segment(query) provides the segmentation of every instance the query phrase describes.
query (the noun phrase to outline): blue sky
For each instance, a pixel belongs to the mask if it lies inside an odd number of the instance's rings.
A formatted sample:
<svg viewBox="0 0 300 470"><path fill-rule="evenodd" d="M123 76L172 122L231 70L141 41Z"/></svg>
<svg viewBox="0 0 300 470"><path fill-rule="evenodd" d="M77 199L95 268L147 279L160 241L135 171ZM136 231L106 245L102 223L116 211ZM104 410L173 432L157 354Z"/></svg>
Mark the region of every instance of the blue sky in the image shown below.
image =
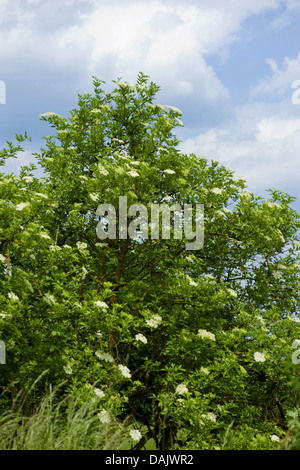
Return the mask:
<svg viewBox="0 0 300 470"><path fill-rule="evenodd" d="M0 0L0 80L6 84L5 104L0 92L0 148L17 133L27 132L33 138L22 158L6 162L5 172L18 172L21 165L35 160L32 156L43 144L42 137L51 133L46 123L40 121L40 114L51 111L67 116L69 111L77 105L77 93L92 92L92 75L107 81L107 88L111 88L111 82L118 77L134 82L139 71L144 72L162 88L157 98L159 103L177 106L182 110L184 127L180 129L181 147L183 151L217 159L247 179L249 190L266 197L265 189L274 186L296 197L295 208L300 212L300 168L299 161L300 139L300 105L292 102L292 83L300 79L300 0L253 0L249 2L238 0L29 0Z"/></svg>

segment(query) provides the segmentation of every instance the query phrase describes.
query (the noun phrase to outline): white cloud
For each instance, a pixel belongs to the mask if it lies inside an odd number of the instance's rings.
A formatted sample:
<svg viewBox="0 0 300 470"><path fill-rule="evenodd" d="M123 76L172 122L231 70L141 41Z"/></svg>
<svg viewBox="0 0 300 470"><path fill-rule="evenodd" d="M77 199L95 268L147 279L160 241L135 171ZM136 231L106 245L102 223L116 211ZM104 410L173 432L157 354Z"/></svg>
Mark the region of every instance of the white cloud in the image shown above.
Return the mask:
<svg viewBox="0 0 300 470"><path fill-rule="evenodd" d="M300 5L299 0L286 0L286 5L288 10L292 10L293 12L293 10L300 11Z"/></svg>
<svg viewBox="0 0 300 470"><path fill-rule="evenodd" d="M221 161L224 165L234 169L237 174L246 178L251 190L260 194L268 188L274 186L280 188L293 188L294 192L298 186L299 176L299 160L298 156L300 144L300 118L281 118L280 113L272 115L272 106L266 107L262 104L248 104L236 110L236 119L227 126L223 128L212 129L194 138L185 140L181 145L182 151Z"/></svg>
<svg viewBox="0 0 300 470"><path fill-rule="evenodd" d="M231 45L242 38L244 21L254 15L272 11L275 18L270 23L271 28L280 29L289 23L294 11L300 10L300 0L254 0L247 2L236 0L190 0L186 2L179 0L132 0L128 2L117 0L65 0L61 2L54 0L0 0L0 60L8 64L13 60L15 69L20 70L19 62L30 60L29 70L40 79L40 71L44 66L55 79L65 74L65 82L54 82L60 85L75 80L74 71L83 75L82 84L83 91L92 75L112 79L121 77L128 81L135 81L138 71L144 72L160 85L165 97L180 108L182 103L197 127L200 113L207 122L209 115L214 123L230 105L230 93L214 69L208 65L208 57L212 54L223 58L231 53ZM276 50L274 56L265 58L270 67L270 74L257 83L250 95L252 101L234 110L234 119L219 127L215 124L210 130L185 141L182 145L186 150L223 161L248 178L257 188L287 181L297 185L299 177L293 169L298 166L297 158L300 141L299 119L295 114L300 108L292 104L292 83L300 78L300 53L295 59L287 57L280 64ZM277 100L276 106L267 104L269 96ZM26 153L25 161L30 158ZM255 102L259 98L263 101Z"/></svg>
<svg viewBox="0 0 300 470"><path fill-rule="evenodd" d="M271 29L277 30L277 31L285 27L291 23L293 18L291 13L285 11L285 12L276 17L271 23L270 25Z"/></svg>
<svg viewBox="0 0 300 470"><path fill-rule="evenodd" d="M95 10L92 15L86 15L82 25L73 27L66 32L60 41L60 46L65 47L69 44L75 45L83 38L91 37L92 48L89 52L90 56L90 74L99 75L103 61L110 57L114 64L116 76L126 76L126 80L134 80L138 71L143 71L151 76L153 80L160 84L163 89L168 88L168 94L176 92L183 96L196 95L207 102L220 102L229 98L229 93L216 75L213 69L206 62L204 55L214 53L223 53L225 47L237 39L235 34L240 26L240 22L231 15L226 15L220 10L208 8L201 8L198 3L191 2L190 6L162 1L144 1L130 5L119 2L117 8L112 9L109 5L95 2Z"/></svg>
<svg viewBox="0 0 300 470"><path fill-rule="evenodd" d="M250 96L254 97L258 95L277 95L281 96L288 92L292 95L292 91L291 88L292 84L295 79L300 79L300 51L298 55L295 59L288 58L290 57L285 57L281 69L275 60L269 58L265 60L270 66L272 71L272 75L270 75L259 82L253 89Z"/></svg>
<svg viewBox="0 0 300 470"><path fill-rule="evenodd" d="M256 136L256 140L262 142L267 143L271 143L277 141L284 141L288 138L292 138L300 136L300 119L283 119L276 117L272 117L270 118L266 118L261 120L258 125L258 130Z"/></svg>
<svg viewBox="0 0 300 470"><path fill-rule="evenodd" d="M49 1L28 0L23 2L13 0L1 2L0 12L8 25L10 21L14 25L0 34L1 46L0 58L8 60L11 56L34 57L36 61L46 60L54 67L74 66L79 63L84 66L84 76L96 75L102 78L108 63L111 75L124 77L128 80L135 80L138 71L143 71L170 93L175 92L184 97L194 96L206 103L223 103L229 99L229 92L211 67L207 65L206 56L210 54L218 54L224 58L231 44L239 40L239 35L244 20L251 15L278 8L280 0L253 0L249 2L241 2L237 0L228 0L225 5L224 1L192 0L188 2L163 0L148 0L125 2L114 0L90 0L85 2L72 0L65 0L59 4L59 17L53 0ZM84 9L84 4L90 5L88 9Z"/></svg>

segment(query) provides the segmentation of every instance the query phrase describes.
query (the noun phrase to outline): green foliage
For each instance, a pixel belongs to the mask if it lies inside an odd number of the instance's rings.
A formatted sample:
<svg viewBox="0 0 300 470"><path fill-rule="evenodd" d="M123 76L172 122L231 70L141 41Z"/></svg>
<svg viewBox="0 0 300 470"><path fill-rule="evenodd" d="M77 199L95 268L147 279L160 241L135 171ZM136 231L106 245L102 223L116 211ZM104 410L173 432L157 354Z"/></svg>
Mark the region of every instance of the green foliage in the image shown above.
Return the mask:
<svg viewBox="0 0 300 470"><path fill-rule="evenodd" d="M102 88L103 82L94 77L94 94L79 95L78 108L71 111L68 119L51 112L40 117L55 129L55 136L45 137L46 145L35 156L45 172L43 178L33 177L34 166L22 167L19 176L0 174L0 306L0 338L5 341L7 352L6 366L1 365L2 409L6 410L20 392L28 411L43 399L47 383L55 386L65 380L63 393L80 396L96 382L105 395L105 401L98 406L118 422L130 417L144 435L136 448L153 438L157 448L216 449L220 448L267 449L276 447L277 439L282 437L287 428L286 411L299 405L299 369L292 361L293 341L300 337L299 308L299 260L297 235L299 216L291 207L293 197L271 188L268 201L247 191L245 181L221 164L196 155L180 153L173 129L182 125L181 112L176 108L155 103L155 97L160 88L140 73L136 85L116 80L114 90L107 94ZM128 205L144 203L150 215L150 204L205 204L205 241L202 249L187 252L184 237L167 239L99 239L96 234L98 205L108 203L119 208L119 196L126 196ZM3 150L0 158L14 156L21 148L9 143L9 150ZM44 372L43 379L32 389L33 382ZM27 137L16 136L19 143Z"/></svg>

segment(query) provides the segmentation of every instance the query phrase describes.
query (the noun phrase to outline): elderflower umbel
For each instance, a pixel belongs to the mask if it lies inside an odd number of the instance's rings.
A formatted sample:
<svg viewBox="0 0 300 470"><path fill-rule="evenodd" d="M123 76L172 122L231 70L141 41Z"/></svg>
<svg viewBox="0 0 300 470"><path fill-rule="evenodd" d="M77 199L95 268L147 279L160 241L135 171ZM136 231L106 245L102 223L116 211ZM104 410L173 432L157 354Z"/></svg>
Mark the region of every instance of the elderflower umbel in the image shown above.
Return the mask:
<svg viewBox="0 0 300 470"><path fill-rule="evenodd" d="M146 337L142 334L137 334L135 337L136 340L139 341L143 342L145 344L148 342Z"/></svg>
<svg viewBox="0 0 300 470"><path fill-rule="evenodd" d="M176 393L181 395L182 394L188 393L188 389L186 385L184 384L179 384L176 388Z"/></svg>
<svg viewBox="0 0 300 470"><path fill-rule="evenodd" d="M102 390L98 388L94 388L94 391L96 395L100 398L102 398L106 395L105 394Z"/></svg>
<svg viewBox="0 0 300 470"><path fill-rule="evenodd" d="M40 117L46 117L57 116L61 116L54 112L46 112L48 113L41 114Z"/></svg>
<svg viewBox="0 0 300 470"><path fill-rule="evenodd" d="M88 245L86 244L88 243L82 242L78 241L80 242L77 242L76 244L79 250L80 249L86 249Z"/></svg>
<svg viewBox="0 0 300 470"><path fill-rule="evenodd" d="M148 320L146 320L146 324L150 327L157 328L160 323L161 323L162 319L159 315L154 315L153 317Z"/></svg>
<svg viewBox="0 0 300 470"><path fill-rule="evenodd" d="M139 430L130 430L130 434L129 432L131 438L135 441L140 441L140 440L142 437L142 435Z"/></svg>
<svg viewBox="0 0 300 470"><path fill-rule="evenodd" d="M131 374L129 369L125 366L123 365L118 365L118 367L120 371L125 378L131 378Z"/></svg>
<svg viewBox="0 0 300 470"><path fill-rule="evenodd" d="M98 358L107 362L113 362L114 360L112 356L108 353L103 353L100 351L96 351L95 354Z"/></svg>
<svg viewBox="0 0 300 470"><path fill-rule="evenodd" d="M215 335L212 333L204 329L199 329L198 332L198 336L200 336L202 338L208 338L213 341L215 341Z"/></svg>
<svg viewBox="0 0 300 470"><path fill-rule="evenodd" d="M247 190L243 190L240 194L240 196L249 197L251 196L251 192L250 192Z"/></svg>
<svg viewBox="0 0 300 470"><path fill-rule="evenodd" d="M167 105L165 105L165 108L167 108L173 111L174 112L179 114L182 115L182 111L179 109L173 106Z"/></svg>
<svg viewBox="0 0 300 470"><path fill-rule="evenodd" d="M216 187L212 189L212 192L216 194L222 194L222 190L219 188Z"/></svg>
<svg viewBox="0 0 300 470"><path fill-rule="evenodd" d="M55 304L56 302L54 296L52 294L46 293L44 296L44 300L50 305Z"/></svg>
<svg viewBox="0 0 300 470"><path fill-rule="evenodd" d="M19 301L19 297L15 294L13 292L9 292L8 295L9 299L17 301L18 299Z"/></svg>
<svg viewBox="0 0 300 470"><path fill-rule="evenodd" d="M98 307L106 309L108 308L108 306L105 302L101 301L95 301L94 304Z"/></svg>
<svg viewBox="0 0 300 470"><path fill-rule="evenodd" d="M90 193L89 195L92 200L96 202L98 200L99 196L98 194L94 193Z"/></svg>
<svg viewBox="0 0 300 470"><path fill-rule="evenodd" d="M213 422L216 422L216 415L214 413L210 412L209 412L205 414L200 415L205 419ZM202 420L200 420L200 424L204 424Z"/></svg>
<svg viewBox="0 0 300 470"><path fill-rule="evenodd" d="M166 169L162 171L165 173L170 174L175 174L175 171L170 169Z"/></svg>
<svg viewBox="0 0 300 470"><path fill-rule="evenodd" d="M62 249L57 245L50 245L49 248L51 251L58 251Z"/></svg>
<svg viewBox="0 0 300 470"><path fill-rule="evenodd" d="M231 296L236 297L237 297L237 293L232 289L228 288L227 290Z"/></svg>
<svg viewBox="0 0 300 470"><path fill-rule="evenodd" d="M191 277L187 275L186 277L189 282L190 285L193 286L198 286L198 283L194 281Z"/></svg>
<svg viewBox="0 0 300 470"><path fill-rule="evenodd" d="M107 411L103 409L103 410L100 411L97 415L99 418L101 422L101 423L106 424L110 423L111 419L110 420L110 415Z"/></svg>
<svg viewBox="0 0 300 470"><path fill-rule="evenodd" d="M65 365L67 366L63 366L63 368L66 374L71 375L72 373L72 369L70 365Z"/></svg>
<svg viewBox="0 0 300 470"><path fill-rule="evenodd" d="M139 175L139 173L134 170L130 170L132 171L127 172L128 175L134 177L138 177Z"/></svg>
<svg viewBox="0 0 300 470"><path fill-rule="evenodd" d="M20 211L29 206L31 204L28 202L23 202L25 203L20 203L17 205L16 205L15 209L16 207L16 210Z"/></svg>
<svg viewBox="0 0 300 470"><path fill-rule="evenodd" d="M99 172L100 173L106 176L110 173L100 164L98 164Z"/></svg>
<svg viewBox="0 0 300 470"><path fill-rule="evenodd" d="M5 261L6 263L6 258L1 254L0 255L0 262L4 263Z"/></svg>
<svg viewBox="0 0 300 470"><path fill-rule="evenodd" d="M83 266L82 269L83 274L82 275L82 279L84 279L88 273L87 269Z"/></svg>
<svg viewBox="0 0 300 470"><path fill-rule="evenodd" d="M278 436L276 435L271 435L270 437L271 441L274 441L279 442L280 440Z"/></svg>
<svg viewBox="0 0 300 470"><path fill-rule="evenodd" d="M255 352L254 355L254 360L257 362L264 362L266 360L264 354L263 354L259 352Z"/></svg>

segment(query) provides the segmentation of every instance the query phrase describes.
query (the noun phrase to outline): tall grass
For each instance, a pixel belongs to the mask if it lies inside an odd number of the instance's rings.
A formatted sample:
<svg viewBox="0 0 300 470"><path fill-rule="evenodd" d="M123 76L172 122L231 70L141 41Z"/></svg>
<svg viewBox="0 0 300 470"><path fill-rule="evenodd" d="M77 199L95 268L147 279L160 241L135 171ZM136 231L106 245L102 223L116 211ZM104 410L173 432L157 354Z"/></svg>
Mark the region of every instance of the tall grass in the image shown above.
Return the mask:
<svg viewBox="0 0 300 470"><path fill-rule="evenodd" d="M14 406L11 410L7 411L0 416L0 450L113 450L130 448L128 437L128 430L121 424L116 423L110 424L103 424L97 415L99 411L99 401L91 399L80 403L77 397L70 395L58 400L56 390L46 395L37 409L29 416L24 415L22 406Z"/></svg>

